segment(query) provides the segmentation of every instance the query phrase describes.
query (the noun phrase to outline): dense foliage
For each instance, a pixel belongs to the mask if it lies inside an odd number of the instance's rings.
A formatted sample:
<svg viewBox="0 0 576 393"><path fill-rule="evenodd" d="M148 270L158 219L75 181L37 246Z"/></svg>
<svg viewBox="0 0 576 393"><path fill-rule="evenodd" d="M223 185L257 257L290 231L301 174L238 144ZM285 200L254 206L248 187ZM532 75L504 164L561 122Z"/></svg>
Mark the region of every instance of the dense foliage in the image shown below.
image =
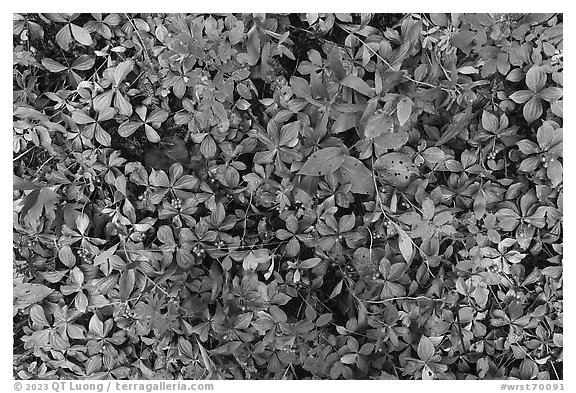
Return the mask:
<svg viewBox="0 0 576 393"><path fill-rule="evenodd" d="M13 158L14 376L21 379L135 378L314 379L562 379L562 117L563 52L562 15L552 14L15 14L13 34Z"/></svg>

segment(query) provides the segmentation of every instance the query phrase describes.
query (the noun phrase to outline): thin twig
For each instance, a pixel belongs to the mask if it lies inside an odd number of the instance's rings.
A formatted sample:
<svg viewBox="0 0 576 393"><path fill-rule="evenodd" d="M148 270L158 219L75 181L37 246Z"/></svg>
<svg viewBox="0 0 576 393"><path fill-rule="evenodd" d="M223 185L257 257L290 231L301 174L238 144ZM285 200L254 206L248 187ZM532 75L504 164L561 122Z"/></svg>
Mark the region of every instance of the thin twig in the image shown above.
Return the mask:
<svg viewBox="0 0 576 393"><path fill-rule="evenodd" d="M250 195L250 199L245 212L244 223L243 234L239 244L241 244L243 243L246 235L246 229L247 223L248 211L252 204L253 192L251 189Z"/></svg>
<svg viewBox="0 0 576 393"><path fill-rule="evenodd" d="M24 156L29 152L35 148L37 147L35 146L33 146L27 150L23 153L22 153L18 156L14 158L13 157L13 162L18 160Z"/></svg>
<svg viewBox="0 0 576 393"><path fill-rule="evenodd" d="M348 32L348 33L353 35L379 59L386 65L391 69L394 70L394 69L390 63L381 56L373 49L363 40L354 33L352 32ZM451 91L448 89L444 88L440 86L436 86L432 84L426 82L418 81L404 74L402 76L406 79L417 84L423 85L426 86L433 88L438 88L445 91ZM341 27L343 30L347 32L346 30Z"/></svg>
<svg viewBox="0 0 576 393"><path fill-rule="evenodd" d="M151 65L152 65L147 49L141 36L138 30L130 17L127 13L124 13L127 19L134 29L135 32L138 37L140 42L142 46L142 50L144 54L144 56L147 62Z"/></svg>

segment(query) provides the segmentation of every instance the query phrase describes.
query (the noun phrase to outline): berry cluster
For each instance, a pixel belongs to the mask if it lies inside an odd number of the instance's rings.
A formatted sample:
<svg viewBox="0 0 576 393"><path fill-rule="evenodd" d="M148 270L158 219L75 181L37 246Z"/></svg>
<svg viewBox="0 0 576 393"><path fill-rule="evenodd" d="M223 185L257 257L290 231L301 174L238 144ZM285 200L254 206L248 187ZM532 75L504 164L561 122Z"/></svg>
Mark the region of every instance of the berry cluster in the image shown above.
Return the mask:
<svg viewBox="0 0 576 393"><path fill-rule="evenodd" d="M171 199L170 204L171 202L172 207L179 210L182 206L182 202L181 199L177 198L173 198L175 199Z"/></svg>
<svg viewBox="0 0 576 393"><path fill-rule="evenodd" d="M492 151L488 153L487 158L491 160L495 160L496 156L497 156L497 152L496 151Z"/></svg>
<svg viewBox="0 0 576 393"><path fill-rule="evenodd" d="M297 347L290 346L286 346L281 349L284 351L290 353L296 353L297 351Z"/></svg>
<svg viewBox="0 0 576 393"><path fill-rule="evenodd" d="M194 254L198 257L202 258L204 257L206 253L204 249L199 245L195 245L197 246L194 246L193 250L192 250Z"/></svg>
<svg viewBox="0 0 576 393"><path fill-rule="evenodd" d="M78 252L79 256L85 264L86 263L90 263L91 261L91 254L89 250L85 248L80 248Z"/></svg>
<svg viewBox="0 0 576 393"><path fill-rule="evenodd" d="M555 158L553 157L548 157L543 155L541 158L541 162L543 163L543 167L546 168L553 162L554 162Z"/></svg>
<svg viewBox="0 0 576 393"><path fill-rule="evenodd" d="M349 265L345 265L342 269L342 273L344 277L351 277L355 270L353 266Z"/></svg>

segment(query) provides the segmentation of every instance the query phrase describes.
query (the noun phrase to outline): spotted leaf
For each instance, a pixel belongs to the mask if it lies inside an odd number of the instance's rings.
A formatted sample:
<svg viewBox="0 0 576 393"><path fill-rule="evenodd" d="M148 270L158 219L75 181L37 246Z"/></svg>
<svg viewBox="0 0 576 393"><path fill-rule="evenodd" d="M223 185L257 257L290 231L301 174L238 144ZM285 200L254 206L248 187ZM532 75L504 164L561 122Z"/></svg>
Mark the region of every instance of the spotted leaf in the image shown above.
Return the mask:
<svg viewBox="0 0 576 393"><path fill-rule="evenodd" d="M389 183L399 187L405 187L414 179L419 176L419 169L413 162L410 156L397 152L393 152L381 156L374 164L374 168L378 171L380 178Z"/></svg>

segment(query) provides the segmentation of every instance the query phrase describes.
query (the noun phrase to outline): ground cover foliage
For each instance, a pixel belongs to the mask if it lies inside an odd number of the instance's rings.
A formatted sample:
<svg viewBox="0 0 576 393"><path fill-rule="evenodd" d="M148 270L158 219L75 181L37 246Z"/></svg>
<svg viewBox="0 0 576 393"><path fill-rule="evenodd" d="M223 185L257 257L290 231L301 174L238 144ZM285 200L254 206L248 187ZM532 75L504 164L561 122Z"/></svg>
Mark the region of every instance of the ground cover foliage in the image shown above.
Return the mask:
<svg viewBox="0 0 576 393"><path fill-rule="evenodd" d="M20 379L203 379L562 379L562 368L562 138L563 54L562 14L14 14L13 67L13 277L14 377Z"/></svg>

